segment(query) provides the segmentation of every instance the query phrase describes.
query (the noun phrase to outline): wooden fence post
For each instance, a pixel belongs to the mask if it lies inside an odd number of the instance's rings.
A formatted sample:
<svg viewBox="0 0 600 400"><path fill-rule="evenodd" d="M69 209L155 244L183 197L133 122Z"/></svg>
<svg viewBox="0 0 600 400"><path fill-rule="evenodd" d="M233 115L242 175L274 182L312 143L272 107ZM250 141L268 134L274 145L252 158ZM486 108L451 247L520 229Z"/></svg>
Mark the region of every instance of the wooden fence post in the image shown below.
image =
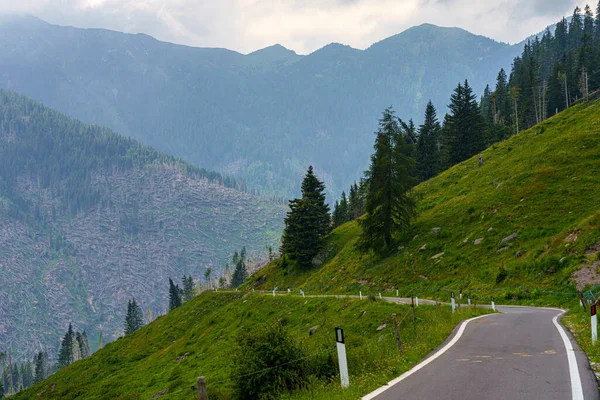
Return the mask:
<svg viewBox="0 0 600 400"><path fill-rule="evenodd" d="M397 344L399 350L402 355L403 353L402 343L400 338L398 325L397 318L395 313L393 313L392 316L394 326L394 330Z"/></svg>
<svg viewBox="0 0 600 400"><path fill-rule="evenodd" d="M203 376L197 378L197 382L198 394L200 400L208 400L208 396L206 386L206 378Z"/></svg>
<svg viewBox="0 0 600 400"><path fill-rule="evenodd" d="M416 319L415 314L415 310L414 297L411 296L411 303L412 311L413 323L414 323Z"/></svg>

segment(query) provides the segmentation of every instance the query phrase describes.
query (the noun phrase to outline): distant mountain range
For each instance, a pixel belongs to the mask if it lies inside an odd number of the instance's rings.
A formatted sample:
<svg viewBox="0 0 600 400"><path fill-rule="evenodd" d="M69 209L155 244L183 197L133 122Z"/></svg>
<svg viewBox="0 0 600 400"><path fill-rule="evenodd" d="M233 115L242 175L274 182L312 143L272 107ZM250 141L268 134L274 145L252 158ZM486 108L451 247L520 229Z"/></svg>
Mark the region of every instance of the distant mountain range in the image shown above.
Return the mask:
<svg viewBox="0 0 600 400"><path fill-rule="evenodd" d="M194 164L244 178L250 187L259 188L264 193L288 196L298 192L298 183L307 166L311 163L334 197L361 175L368 163L378 119L385 107L393 105L399 117L420 122L426 102L431 99L443 117L451 92L459 82L469 79L476 92L482 93L485 84L493 84L500 67L509 68L514 57L520 54L523 44L511 46L455 28L443 28L427 24L412 28L361 50L333 43L304 57L277 45L246 55L225 49L195 48L161 42L142 34L133 35L104 30L54 26L32 17L13 17L0 21L0 87L15 90L69 115L90 123L102 124L160 150L168 152Z"/></svg>
<svg viewBox="0 0 600 400"><path fill-rule="evenodd" d="M218 275L234 252L246 246L251 258L266 258L265 245L277 247L283 226L284 206L222 186L218 174L195 167L102 128L87 125L69 118L15 93L0 90L0 351L13 351L13 356L29 356L43 348L55 357L59 341L70 321L94 339L102 331L106 342L114 339L116 329L122 328L128 299L133 297L155 317L165 312L168 302L168 277L180 282L184 273L202 281L206 267L212 267Z"/></svg>

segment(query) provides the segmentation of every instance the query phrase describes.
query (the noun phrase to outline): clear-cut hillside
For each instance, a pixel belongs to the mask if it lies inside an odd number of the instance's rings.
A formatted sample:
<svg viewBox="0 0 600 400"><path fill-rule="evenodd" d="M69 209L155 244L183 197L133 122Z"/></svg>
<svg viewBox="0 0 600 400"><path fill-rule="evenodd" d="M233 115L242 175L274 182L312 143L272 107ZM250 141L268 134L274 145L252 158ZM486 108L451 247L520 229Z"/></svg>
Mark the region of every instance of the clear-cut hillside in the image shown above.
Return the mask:
<svg viewBox="0 0 600 400"><path fill-rule="evenodd" d="M201 280L206 267L213 267L219 273L233 252L245 245L252 256L265 258L265 245L277 246L285 210L283 206L222 186L219 174L197 168L99 127L89 126L66 117L14 93L0 91L0 283L0 340L3 350L12 349L13 354L31 356L32 352L44 348L55 355L59 339L70 321L93 338L102 330L105 340L112 340L116 329L122 327L128 298L134 297L154 316L164 313L167 306L168 276L177 281L185 274Z"/></svg>

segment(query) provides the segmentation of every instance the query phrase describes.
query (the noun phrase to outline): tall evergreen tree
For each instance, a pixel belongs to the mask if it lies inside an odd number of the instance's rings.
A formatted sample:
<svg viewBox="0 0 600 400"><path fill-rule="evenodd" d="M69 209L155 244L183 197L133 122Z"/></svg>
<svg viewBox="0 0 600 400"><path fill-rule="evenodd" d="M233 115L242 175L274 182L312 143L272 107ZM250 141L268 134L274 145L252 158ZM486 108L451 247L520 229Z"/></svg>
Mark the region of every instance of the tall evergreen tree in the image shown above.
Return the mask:
<svg viewBox="0 0 600 400"><path fill-rule="evenodd" d="M437 113L431 101L426 106L424 122L419 128L416 163L419 178L423 181L427 180L435 176L439 173L441 164L439 147L439 143L441 128L439 121L437 119Z"/></svg>
<svg viewBox="0 0 600 400"><path fill-rule="evenodd" d="M30 361L28 361L22 364L21 365L21 369L20 374L21 376L23 389L29 388L33 383L33 375L32 366Z"/></svg>
<svg viewBox="0 0 600 400"><path fill-rule="evenodd" d="M297 261L302 267L309 267L315 257L323 248L325 236L330 232L330 222L329 207L325 201L325 186L314 174L312 166L310 166L302 183L302 198L291 200L289 205L290 209L285 220L285 227L282 240L282 249L284 254Z"/></svg>
<svg viewBox="0 0 600 400"><path fill-rule="evenodd" d="M89 345L87 335L85 331L81 332L81 333L77 332L76 337L77 342L79 346L80 355L82 359L85 358L89 357L90 353Z"/></svg>
<svg viewBox="0 0 600 400"><path fill-rule="evenodd" d="M169 279L169 311L171 311L179 307L182 303L181 294L181 290L177 284L176 286L170 277Z"/></svg>
<svg viewBox="0 0 600 400"><path fill-rule="evenodd" d="M182 279L183 291L183 302L191 301L194 297L194 285L192 276L187 277L184 275Z"/></svg>
<svg viewBox="0 0 600 400"><path fill-rule="evenodd" d="M34 383L42 382L48 375L48 362L47 353L41 351L34 356Z"/></svg>
<svg viewBox="0 0 600 400"><path fill-rule="evenodd" d="M368 191L365 205L366 215L360 222L362 230L360 238L360 247L364 250L373 250L381 254L390 250L394 247L396 234L408 228L411 220L415 215L415 202L409 195L410 190L416 182L413 173L415 166L415 161L406 155L407 151L407 145L396 120L392 109L388 108L384 112L379 124L374 147L375 151L371 158L371 166L367 173Z"/></svg>
<svg viewBox="0 0 600 400"><path fill-rule="evenodd" d="M127 312L125 320L125 330L124 328L125 335L129 335L144 326L144 320L143 313L140 306L139 306L134 297L134 299L128 301L128 305Z"/></svg>
<svg viewBox="0 0 600 400"><path fill-rule="evenodd" d="M459 84L452 95L451 102L449 106L450 114L446 116L442 132L444 151L444 156L447 166L450 166L461 162L469 158L483 150L486 144L484 127L483 122L475 96L466 79L463 85Z"/></svg>
<svg viewBox="0 0 600 400"><path fill-rule="evenodd" d="M350 220L349 215L349 205L348 200L344 191L343 190L342 195L340 202L336 201L332 218L333 220L333 226L336 227L341 225Z"/></svg>
<svg viewBox="0 0 600 400"><path fill-rule="evenodd" d="M58 359L58 365L57 365L59 369L63 368L73 363L74 359L73 349L74 339L74 333L72 328L72 324L70 322L69 327L62 340L61 345L59 352Z"/></svg>
<svg viewBox="0 0 600 400"><path fill-rule="evenodd" d="M232 276L231 285L232 288L237 288L245 282L247 278L247 271L245 262L243 257L239 257Z"/></svg>

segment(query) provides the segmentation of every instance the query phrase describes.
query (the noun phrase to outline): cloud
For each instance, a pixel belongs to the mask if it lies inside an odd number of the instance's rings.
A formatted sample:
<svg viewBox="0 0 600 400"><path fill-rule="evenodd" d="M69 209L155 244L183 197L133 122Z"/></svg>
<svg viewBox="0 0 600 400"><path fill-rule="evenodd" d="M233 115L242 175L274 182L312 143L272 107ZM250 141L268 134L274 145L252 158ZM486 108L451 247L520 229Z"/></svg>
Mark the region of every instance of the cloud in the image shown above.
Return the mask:
<svg viewBox="0 0 600 400"><path fill-rule="evenodd" d="M96 27L134 33L143 32L162 40L196 46L225 47L246 53L278 42L300 53L309 53L331 42L339 42L364 49L373 43L400 32L412 26L427 22L443 26L455 26L505 42L517 42L555 22L564 15L571 13L577 2L570 0L498 0L482 7L482 0L210 0L0 0L0 13L30 13L51 23L84 27Z"/></svg>

